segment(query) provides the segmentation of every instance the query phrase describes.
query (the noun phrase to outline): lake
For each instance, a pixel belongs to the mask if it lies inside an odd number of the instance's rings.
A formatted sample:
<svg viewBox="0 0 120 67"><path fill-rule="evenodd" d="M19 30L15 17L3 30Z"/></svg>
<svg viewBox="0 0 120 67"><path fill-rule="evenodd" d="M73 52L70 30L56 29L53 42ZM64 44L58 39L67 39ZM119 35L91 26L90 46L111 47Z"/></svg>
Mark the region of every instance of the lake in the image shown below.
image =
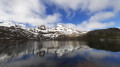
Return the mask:
<svg viewBox="0 0 120 67"><path fill-rule="evenodd" d="M0 67L120 67L120 44L117 40L117 42L112 41L110 42L94 42L76 41L32 41L22 42L22 43L11 41L13 42L1 42L0 45Z"/></svg>

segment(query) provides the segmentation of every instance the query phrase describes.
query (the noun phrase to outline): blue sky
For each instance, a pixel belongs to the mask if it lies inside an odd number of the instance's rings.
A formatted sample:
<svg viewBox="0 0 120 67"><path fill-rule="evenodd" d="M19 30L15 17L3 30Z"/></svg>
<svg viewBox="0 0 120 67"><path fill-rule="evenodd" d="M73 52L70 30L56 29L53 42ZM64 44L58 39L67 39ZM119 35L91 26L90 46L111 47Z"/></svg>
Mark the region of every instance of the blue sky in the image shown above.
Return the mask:
<svg viewBox="0 0 120 67"><path fill-rule="evenodd" d="M55 13L53 12L57 12L61 14L63 16L61 18L63 23L67 23L72 22L70 23L78 24L78 23L86 20L89 19L90 15L87 15L86 12L83 11L83 12L79 10L76 11L70 10L70 15L68 17L68 14L69 12L64 11L64 9L56 7L55 5L46 5L46 13L51 15Z"/></svg>
<svg viewBox="0 0 120 67"><path fill-rule="evenodd" d="M119 28L120 26L120 4L120 0L0 0L0 21L14 21L14 22L26 24L28 27L37 26L44 24L45 25L48 27L53 27L57 25L58 24L63 24L63 25L74 29L81 30L87 30L85 31L96 29L101 29L106 28L115 27Z"/></svg>

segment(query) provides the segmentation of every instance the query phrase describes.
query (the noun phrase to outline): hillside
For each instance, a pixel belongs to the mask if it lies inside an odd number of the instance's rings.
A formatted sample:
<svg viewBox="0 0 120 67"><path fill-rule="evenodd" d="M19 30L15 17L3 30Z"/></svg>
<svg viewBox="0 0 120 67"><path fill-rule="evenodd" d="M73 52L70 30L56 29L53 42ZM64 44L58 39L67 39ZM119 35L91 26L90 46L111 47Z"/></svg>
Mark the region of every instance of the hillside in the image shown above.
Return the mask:
<svg viewBox="0 0 120 67"><path fill-rule="evenodd" d="M102 40L100 41L107 40L120 40L120 29L116 28L109 28L107 29L103 29L90 31L84 36L87 40Z"/></svg>
<svg viewBox="0 0 120 67"><path fill-rule="evenodd" d="M120 40L120 29L116 28L103 29L95 30L87 32L75 30L71 28L66 27L62 25L57 25L57 26L52 28L48 28L44 25L41 25L35 28L31 28L27 27L23 24L21 24L10 22L0 22L0 40L5 39L11 39L15 40L13 39L18 40L25 39L29 40L27 39L38 40L50 39L59 40L84 40L91 41L96 40L100 41L109 40Z"/></svg>
<svg viewBox="0 0 120 67"><path fill-rule="evenodd" d="M0 39L8 39L12 40L10 39L15 40L19 40L23 39L21 40L32 39L37 39L38 36L33 34L33 33L30 32L20 28L10 27L6 27L0 26Z"/></svg>
<svg viewBox="0 0 120 67"><path fill-rule="evenodd" d="M21 24L10 22L0 22L0 39L16 39L14 40L27 39L37 40L52 39L58 39L59 37L65 35L63 36L72 37L76 37L80 35L78 34L82 34L82 32L69 28L62 25L57 25L57 26L52 28L48 28L44 25L39 26L36 28L31 28L27 27L23 24Z"/></svg>

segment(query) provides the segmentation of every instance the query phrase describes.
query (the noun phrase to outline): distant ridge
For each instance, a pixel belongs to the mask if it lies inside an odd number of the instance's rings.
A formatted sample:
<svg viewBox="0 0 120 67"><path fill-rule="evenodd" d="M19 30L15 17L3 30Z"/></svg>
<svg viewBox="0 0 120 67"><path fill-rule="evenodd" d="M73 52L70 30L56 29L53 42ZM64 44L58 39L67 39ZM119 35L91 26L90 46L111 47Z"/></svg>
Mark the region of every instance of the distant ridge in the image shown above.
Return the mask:
<svg viewBox="0 0 120 67"><path fill-rule="evenodd" d="M74 36L80 36L78 35L83 33L82 32L77 30L75 30L71 28L65 27L62 25L60 25L60 24L55 27L51 28L46 28L46 26L44 25L38 26L38 28L29 28L25 26L27 25L17 23L9 22L0 22L0 31L1 39L35 39L39 40L44 39L54 39L61 35L72 36L73 36L74 33Z"/></svg>

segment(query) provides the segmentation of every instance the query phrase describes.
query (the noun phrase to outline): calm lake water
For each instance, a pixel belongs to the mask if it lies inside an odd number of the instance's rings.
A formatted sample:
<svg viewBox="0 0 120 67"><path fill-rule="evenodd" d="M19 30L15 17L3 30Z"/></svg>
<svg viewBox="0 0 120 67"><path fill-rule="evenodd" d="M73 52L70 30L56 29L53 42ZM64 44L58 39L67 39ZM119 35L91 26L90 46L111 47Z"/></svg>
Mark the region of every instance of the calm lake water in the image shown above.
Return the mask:
<svg viewBox="0 0 120 67"><path fill-rule="evenodd" d="M120 67L120 43L118 42L112 42L112 41L109 43L103 42L97 43L99 42L93 42L75 41L29 41L22 43L12 42L6 43L8 42L1 42L0 45L0 67Z"/></svg>

